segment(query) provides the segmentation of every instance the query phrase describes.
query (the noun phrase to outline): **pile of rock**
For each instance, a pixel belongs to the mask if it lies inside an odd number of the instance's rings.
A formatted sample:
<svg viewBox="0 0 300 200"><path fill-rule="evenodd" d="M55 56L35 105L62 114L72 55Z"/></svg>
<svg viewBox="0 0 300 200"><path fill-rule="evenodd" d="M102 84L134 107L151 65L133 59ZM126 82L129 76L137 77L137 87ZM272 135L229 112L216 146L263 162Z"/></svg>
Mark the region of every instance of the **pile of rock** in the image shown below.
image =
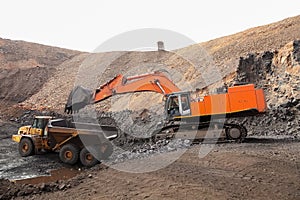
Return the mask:
<svg viewBox="0 0 300 200"><path fill-rule="evenodd" d="M52 192L61 190L62 191L76 186L83 182L83 181L87 175L84 173L82 174L77 176L71 179L65 181L61 180L59 180L55 182L48 183L30 184L22 184L4 179L0 179L0 199L7 200L11 199L15 197L22 197L45 193L48 192Z"/></svg>
<svg viewBox="0 0 300 200"><path fill-rule="evenodd" d="M300 110L300 45L300 41L298 40L288 44L278 51L270 52L266 52L258 54L250 54L245 58L241 58L235 81L240 82L248 82L253 83L257 86L264 89L266 95L266 99L268 107L268 110L266 114L260 117L253 117L242 119L229 120L232 121L237 121L244 124L248 128L249 134L262 135L291 135L296 137L300 136L299 132L300 116L299 118Z"/></svg>
<svg viewBox="0 0 300 200"><path fill-rule="evenodd" d="M113 154L110 158L109 163L113 164L123 162L127 160L137 159L141 159L149 157L155 154L162 153L170 152L178 150L183 149L189 148L192 144L191 140L177 139L168 140L166 139L161 139L163 140L159 140L154 143L147 143L149 142L141 143L133 143L121 146L122 147L115 148L115 150Z"/></svg>

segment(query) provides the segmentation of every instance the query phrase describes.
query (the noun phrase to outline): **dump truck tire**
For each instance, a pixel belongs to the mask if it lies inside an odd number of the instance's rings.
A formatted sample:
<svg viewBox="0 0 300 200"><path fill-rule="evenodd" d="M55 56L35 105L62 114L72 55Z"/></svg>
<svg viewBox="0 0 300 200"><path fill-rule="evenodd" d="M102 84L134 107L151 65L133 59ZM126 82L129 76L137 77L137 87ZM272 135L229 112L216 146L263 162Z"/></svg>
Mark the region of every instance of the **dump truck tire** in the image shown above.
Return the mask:
<svg viewBox="0 0 300 200"><path fill-rule="evenodd" d="M82 164L83 165L87 167L91 167L99 163L99 161L84 147L80 152L80 160Z"/></svg>
<svg viewBox="0 0 300 200"><path fill-rule="evenodd" d="M22 157L25 157L30 156L34 154L34 146L32 140L29 138L24 138L20 141L19 146L19 152Z"/></svg>
<svg viewBox="0 0 300 200"><path fill-rule="evenodd" d="M59 153L59 157L62 162L68 164L73 165L77 163L79 158L79 148L72 144L65 144L61 149Z"/></svg>

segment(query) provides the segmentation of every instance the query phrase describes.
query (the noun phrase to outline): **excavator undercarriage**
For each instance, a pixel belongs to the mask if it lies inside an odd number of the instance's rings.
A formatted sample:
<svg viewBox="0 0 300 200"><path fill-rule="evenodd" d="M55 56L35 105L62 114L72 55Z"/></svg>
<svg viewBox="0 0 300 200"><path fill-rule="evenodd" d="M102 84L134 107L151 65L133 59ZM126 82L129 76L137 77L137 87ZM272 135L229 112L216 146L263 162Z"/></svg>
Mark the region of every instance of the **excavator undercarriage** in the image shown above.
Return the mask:
<svg viewBox="0 0 300 200"><path fill-rule="evenodd" d="M205 122L201 123L180 123L169 125L157 130L153 137L154 142L155 141L163 139L174 139L172 138L181 139L186 139L194 141L192 142L197 142L201 141L205 139L212 140L224 139L229 140L233 140L239 142L243 141L247 135L247 129L243 125L237 124L217 122Z"/></svg>

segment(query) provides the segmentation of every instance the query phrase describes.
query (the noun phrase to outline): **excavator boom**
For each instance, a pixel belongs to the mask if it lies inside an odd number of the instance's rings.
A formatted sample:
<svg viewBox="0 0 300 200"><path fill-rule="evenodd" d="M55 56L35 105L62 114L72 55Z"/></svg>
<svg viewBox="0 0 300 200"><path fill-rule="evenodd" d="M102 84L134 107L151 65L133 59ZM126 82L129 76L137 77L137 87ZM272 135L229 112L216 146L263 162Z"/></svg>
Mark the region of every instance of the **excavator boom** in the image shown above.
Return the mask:
<svg viewBox="0 0 300 200"><path fill-rule="evenodd" d="M155 71L157 72L137 76L127 77L122 75L118 75L95 90L95 92L84 88L80 86L75 87L70 94L65 108L65 112L69 113L75 111L77 111L89 104L96 103L100 102L116 94L132 93L139 92L150 91L160 93L164 95L180 91L180 89L168 78L160 71Z"/></svg>

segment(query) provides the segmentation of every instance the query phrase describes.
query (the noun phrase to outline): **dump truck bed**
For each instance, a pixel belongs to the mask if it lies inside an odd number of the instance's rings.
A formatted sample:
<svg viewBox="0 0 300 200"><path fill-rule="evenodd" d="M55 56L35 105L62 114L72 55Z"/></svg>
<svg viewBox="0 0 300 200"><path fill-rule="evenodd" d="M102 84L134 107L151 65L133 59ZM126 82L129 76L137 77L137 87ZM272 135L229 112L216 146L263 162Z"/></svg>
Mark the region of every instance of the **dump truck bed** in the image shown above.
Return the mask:
<svg viewBox="0 0 300 200"><path fill-rule="evenodd" d="M55 140L56 144L57 145L53 148L56 149L63 144L74 138L78 136L80 139L86 141L84 142L89 142L89 141L95 144L100 143L103 141L116 138L118 136L117 131L118 131L116 127L106 126L100 126L98 125L96 130L96 126L95 124L93 129L91 125L89 129L81 129L62 127L56 126L48 127L48 131L49 137L50 137Z"/></svg>

